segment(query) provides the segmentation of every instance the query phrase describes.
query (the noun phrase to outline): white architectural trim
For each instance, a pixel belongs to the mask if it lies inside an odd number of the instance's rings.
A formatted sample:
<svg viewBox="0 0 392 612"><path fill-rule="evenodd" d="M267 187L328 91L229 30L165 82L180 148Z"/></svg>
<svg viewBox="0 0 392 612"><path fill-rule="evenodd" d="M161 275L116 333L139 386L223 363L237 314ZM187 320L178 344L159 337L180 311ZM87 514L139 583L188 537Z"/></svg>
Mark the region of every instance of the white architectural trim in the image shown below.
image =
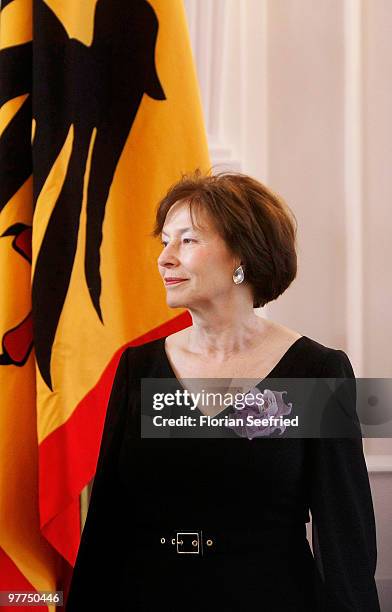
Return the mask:
<svg viewBox="0 0 392 612"><path fill-rule="evenodd" d="M345 0L344 7L345 72L344 147L345 172L344 176L346 235L346 309L347 349L350 356L353 360L357 376L364 376L363 331L364 327L363 302L363 241L362 237L363 227L363 197L362 188L363 170L362 147L362 58L361 54L362 42L362 0Z"/></svg>
<svg viewBox="0 0 392 612"><path fill-rule="evenodd" d="M267 136L268 132L267 105L267 24L266 14L267 0L248 0L242 3L225 0L202 1L196 0L184 0L202 100L210 153L212 164L219 169L231 169L237 171L243 171L267 181ZM235 142L230 142L221 121L225 110L225 78L229 75L233 75L233 68L238 88L234 93L238 101L239 110L238 127L235 131ZM239 57L234 66L229 64L229 35L233 28L238 32ZM253 123L257 116L257 130Z"/></svg>
<svg viewBox="0 0 392 612"><path fill-rule="evenodd" d="M268 134L269 130L268 111L268 25L267 0L248 0L241 4L241 98L241 124L242 128L241 139L241 160L245 172L255 177L268 184ZM257 130L255 124L255 118L257 118Z"/></svg>
<svg viewBox="0 0 392 612"><path fill-rule="evenodd" d="M367 466L369 473L384 472L392 472L392 454L387 455L365 454L365 458Z"/></svg>

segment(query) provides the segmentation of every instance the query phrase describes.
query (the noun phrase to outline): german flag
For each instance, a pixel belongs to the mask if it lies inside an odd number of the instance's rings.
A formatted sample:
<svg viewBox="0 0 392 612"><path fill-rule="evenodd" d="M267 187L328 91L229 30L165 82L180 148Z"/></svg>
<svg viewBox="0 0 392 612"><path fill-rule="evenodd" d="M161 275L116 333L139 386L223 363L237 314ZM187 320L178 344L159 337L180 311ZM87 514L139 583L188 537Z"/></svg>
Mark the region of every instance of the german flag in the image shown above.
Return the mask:
<svg viewBox="0 0 392 612"><path fill-rule="evenodd" d="M0 505L0 590L50 590L66 588L80 541L80 493L94 476L107 403L119 357L126 346L139 344L184 328L192 322L187 311L168 309L156 261L162 246L151 238L157 202L181 175L198 167L206 171L210 164L199 95L182 0L46 0L2 0L0 36L0 272L1 284L0 333L1 337L0 374L2 408L0 412L0 497L7 502Z"/></svg>

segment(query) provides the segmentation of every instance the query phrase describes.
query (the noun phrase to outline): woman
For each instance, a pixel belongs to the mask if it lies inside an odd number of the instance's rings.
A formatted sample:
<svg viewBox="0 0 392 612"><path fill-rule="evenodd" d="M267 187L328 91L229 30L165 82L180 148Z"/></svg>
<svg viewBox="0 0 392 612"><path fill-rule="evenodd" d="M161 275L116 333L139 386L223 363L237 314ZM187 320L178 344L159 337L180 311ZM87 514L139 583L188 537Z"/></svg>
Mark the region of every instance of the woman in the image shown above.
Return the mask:
<svg viewBox="0 0 392 612"><path fill-rule="evenodd" d="M67 606L68 612L96 604L115 610L219 611L256 609L271 612L378 612L379 606L374 577L377 556L374 514L361 438L282 438L278 431L252 439L233 434L226 438L157 438L141 436L141 379L168 378L182 391L184 379L255 378L257 389L272 377L314 378L329 377L355 379L350 360L342 350L329 348L296 331L256 315L253 310L279 297L296 277L295 218L282 199L251 177L226 173L207 177L198 172L174 185L159 204L153 235L161 237L163 246L157 265L164 283L169 307L189 309L193 325L173 334L124 351L117 370L108 407L97 470ZM226 415L234 406L194 410L194 414ZM312 513L313 556L306 537L305 523L309 521Z"/></svg>

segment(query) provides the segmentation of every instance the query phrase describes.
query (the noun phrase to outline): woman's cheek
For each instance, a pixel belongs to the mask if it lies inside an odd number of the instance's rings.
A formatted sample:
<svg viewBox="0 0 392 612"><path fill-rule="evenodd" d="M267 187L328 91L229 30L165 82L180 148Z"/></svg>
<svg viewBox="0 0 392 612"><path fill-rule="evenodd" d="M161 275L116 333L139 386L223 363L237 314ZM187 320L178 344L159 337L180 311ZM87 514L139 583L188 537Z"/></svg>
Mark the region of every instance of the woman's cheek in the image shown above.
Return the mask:
<svg viewBox="0 0 392 612"><path fill-rule="evenodd" d="M201 267L210 261L208 255L208 254L205 250L201 248L196 248L198 249L193 249L187 252L184 257L185 266L188 262L190 267L197 267L197 268Z"/></svg>

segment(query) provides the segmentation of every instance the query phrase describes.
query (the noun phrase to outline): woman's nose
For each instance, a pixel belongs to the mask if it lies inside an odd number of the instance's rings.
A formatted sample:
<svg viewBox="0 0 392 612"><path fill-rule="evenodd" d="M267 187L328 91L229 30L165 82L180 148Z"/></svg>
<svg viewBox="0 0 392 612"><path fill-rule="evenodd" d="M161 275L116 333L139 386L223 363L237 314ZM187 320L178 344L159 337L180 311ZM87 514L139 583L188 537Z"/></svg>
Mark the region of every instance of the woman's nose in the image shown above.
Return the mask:
<svg viewBox="0 0 392 612"><path fill-rule="evenodd" d="M161 253L158 258L158 265L163 266L172 264L177 262L177 256L176 258L175 248L171 245L169 244L165 246L165 247Z"/></svg>

